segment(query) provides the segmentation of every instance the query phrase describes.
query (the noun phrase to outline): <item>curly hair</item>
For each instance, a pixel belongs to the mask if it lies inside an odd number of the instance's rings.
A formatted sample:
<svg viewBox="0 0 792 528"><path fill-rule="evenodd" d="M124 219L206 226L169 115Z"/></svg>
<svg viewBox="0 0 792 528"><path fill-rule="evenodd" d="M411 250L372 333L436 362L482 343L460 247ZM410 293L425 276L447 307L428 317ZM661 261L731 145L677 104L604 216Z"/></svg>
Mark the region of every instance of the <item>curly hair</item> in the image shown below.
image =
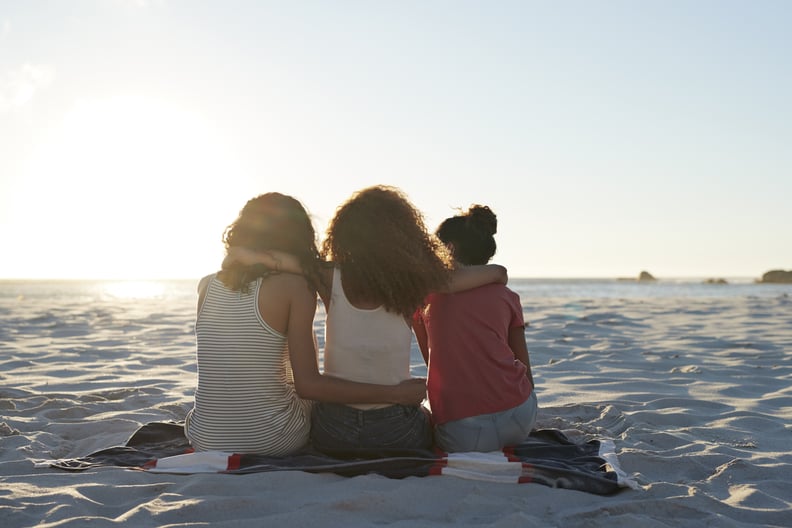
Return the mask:
<svg viewBox="0 0 792 528"><path fill-rule="evenodd" d="M399 189L379 184L359 191L338 208L328 227L322 250L322 256L333 261L342 271L346 295L380 303L389 311L409 316L421 305L428 294L444 288L449 283L451 265L450 258L443 244L426 230L422 215Z"/></svg>
<svg viewBox="0 0 792 528"><path fill-rule="evenodd" d="M222 239L226 249L237 246L259 251L278 250L295 255L303 269L303 273L311 289L316 290L321 282L320 270L321 262L316 241L316 234L309 215L301 203L293 197L275 192L270 192L258 196L248 201L239 214L236 220L225 229ZM247 292L249 284L255 279L276 273L262 265L247 266L234 262L230 267L219 272L217 277L231 290Z"/></svg>
<svg viewBox="0 0 792 528"><path fill-rule="evenodd" d="M465 265L473 265L486 264L495 253L497 248L494 236L497 231L497 218L494 212L487 206L474 204L462 214L448 218L442 222L436 231L437 237L445 244L453 244L453 256L459 262Z"/></svg>

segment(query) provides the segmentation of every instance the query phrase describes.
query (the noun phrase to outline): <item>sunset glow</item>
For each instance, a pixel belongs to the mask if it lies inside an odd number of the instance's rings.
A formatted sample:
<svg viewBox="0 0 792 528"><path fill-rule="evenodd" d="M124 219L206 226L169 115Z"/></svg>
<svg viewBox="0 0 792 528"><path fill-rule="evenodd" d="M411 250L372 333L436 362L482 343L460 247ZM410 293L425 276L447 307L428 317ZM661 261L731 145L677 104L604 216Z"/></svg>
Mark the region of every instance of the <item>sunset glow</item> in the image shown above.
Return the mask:
<svg viewBox="0 0 792 528"><path fill-rule="evenodd" d="M786 243L792 218L792 150L787 147L792 136L789 3L682 2L496 2L313 3L240 1L229 7L220 2L86 0L77 2L11 2L0 13L0 241L0 278L193 278L214 271L222 256L221 234L247 200L269 190L293 195L305 204L321 234L339 204L365 185L386 184L400 186L424 214L430 230L448 216L475 203L489 205L499 217L496 260L517 277L635 277L643 268L660 277L758 277L767 270L792 268L792 244Z"/></svg>

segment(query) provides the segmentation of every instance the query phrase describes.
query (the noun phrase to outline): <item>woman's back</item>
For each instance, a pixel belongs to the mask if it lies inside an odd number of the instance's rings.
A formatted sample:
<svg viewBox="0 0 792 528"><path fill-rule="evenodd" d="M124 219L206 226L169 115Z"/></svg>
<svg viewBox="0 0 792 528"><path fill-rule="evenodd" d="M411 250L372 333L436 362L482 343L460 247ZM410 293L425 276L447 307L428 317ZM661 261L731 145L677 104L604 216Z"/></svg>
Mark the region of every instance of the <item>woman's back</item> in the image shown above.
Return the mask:
<svg viewBox="0 0 792 528"><path fill-rule="evenodd" d="M412 330L401 315L389 312L382 306L367 309L354 306L346 296L342 282L340 269L336 268L333 273L332 286L327 312L325 341L324 364L325 373L334 376L354 381L387 385L394 385L410 378L409 361L412 334ZM354 406L360 408L373 408L387 405L368 404Z"/></svg>
<svg viewBox="0 0 792 528"><path fill-rule="evenodd" d="M433 294L428 297L426 307L416 315L426 332L429 352L428 377L429 399L435 423L443 423L472 416L496 412L519 405L531 394L532 386L526 375L527 367L516 360L508 340L511 328L523 328L524 323L519 296L502 284L493 284L453 294Z"/></svg>
<svg viewBox="0 0 792 528"><path fill-rule="evenodd" d="M310 419L310 402L300 399L294 390L294 381L286 344L286 335L271 326L264 318L259 307L259 295L265 281L270 285L288 278L276 276L251 282L247 292L231 290L215 277L209 281L196 323L198 374L198 384L195 396L195 406L188 416L185 431L193 446L199 450L217 450L278 455L290 453L305 444L308 438Z"/></svg>

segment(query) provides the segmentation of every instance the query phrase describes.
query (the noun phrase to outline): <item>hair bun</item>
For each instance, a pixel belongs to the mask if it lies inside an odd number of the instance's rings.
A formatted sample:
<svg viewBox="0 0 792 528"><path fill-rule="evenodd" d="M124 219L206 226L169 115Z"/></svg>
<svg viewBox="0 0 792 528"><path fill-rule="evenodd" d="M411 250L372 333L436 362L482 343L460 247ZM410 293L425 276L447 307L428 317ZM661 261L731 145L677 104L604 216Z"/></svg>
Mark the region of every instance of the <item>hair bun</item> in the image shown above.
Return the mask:
<svg viewBox="0 0 792 528"><path fill-rule="evenodd" d="M492 235L497 234L497 218L494 212L487 206L475 204L470 207L467 213L469 223L477 229Z"/></svg>

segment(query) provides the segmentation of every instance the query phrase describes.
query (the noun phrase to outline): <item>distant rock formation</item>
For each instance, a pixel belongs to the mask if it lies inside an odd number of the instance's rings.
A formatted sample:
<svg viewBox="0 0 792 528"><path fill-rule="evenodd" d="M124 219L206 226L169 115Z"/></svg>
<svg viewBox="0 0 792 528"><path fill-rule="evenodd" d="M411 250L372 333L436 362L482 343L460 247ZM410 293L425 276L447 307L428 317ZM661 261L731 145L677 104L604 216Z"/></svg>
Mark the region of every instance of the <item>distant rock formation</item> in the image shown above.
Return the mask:
<svg viewBox="0 0 792 528"><path fill-rule="evenodd" d="M652 274L647 271L641 271L638 278L638 281L645 282L656 281L656 279Z"/></svg>
<svg viewBox="0 0 792 528"><path fill-rule="evenodd" d="M721 278L709 278L704 281L705 284L728 284L728 283L725 279Z"/></svg>
<svg viewBox="0 0 792 528"><path fill-rule="evenodd" d="M792 283L792 271L780 270L772 270L763 274L762 279L757 282L766 283Z"/></svg>
<svg viewBox="0 0 792 528"><path fill-rule="evenodd" d="M622 281L637 282L635 281L644 282L652 282L657 280L652 274L647 271L641 271L638 277L617 277L617 281Z"/></svg>

